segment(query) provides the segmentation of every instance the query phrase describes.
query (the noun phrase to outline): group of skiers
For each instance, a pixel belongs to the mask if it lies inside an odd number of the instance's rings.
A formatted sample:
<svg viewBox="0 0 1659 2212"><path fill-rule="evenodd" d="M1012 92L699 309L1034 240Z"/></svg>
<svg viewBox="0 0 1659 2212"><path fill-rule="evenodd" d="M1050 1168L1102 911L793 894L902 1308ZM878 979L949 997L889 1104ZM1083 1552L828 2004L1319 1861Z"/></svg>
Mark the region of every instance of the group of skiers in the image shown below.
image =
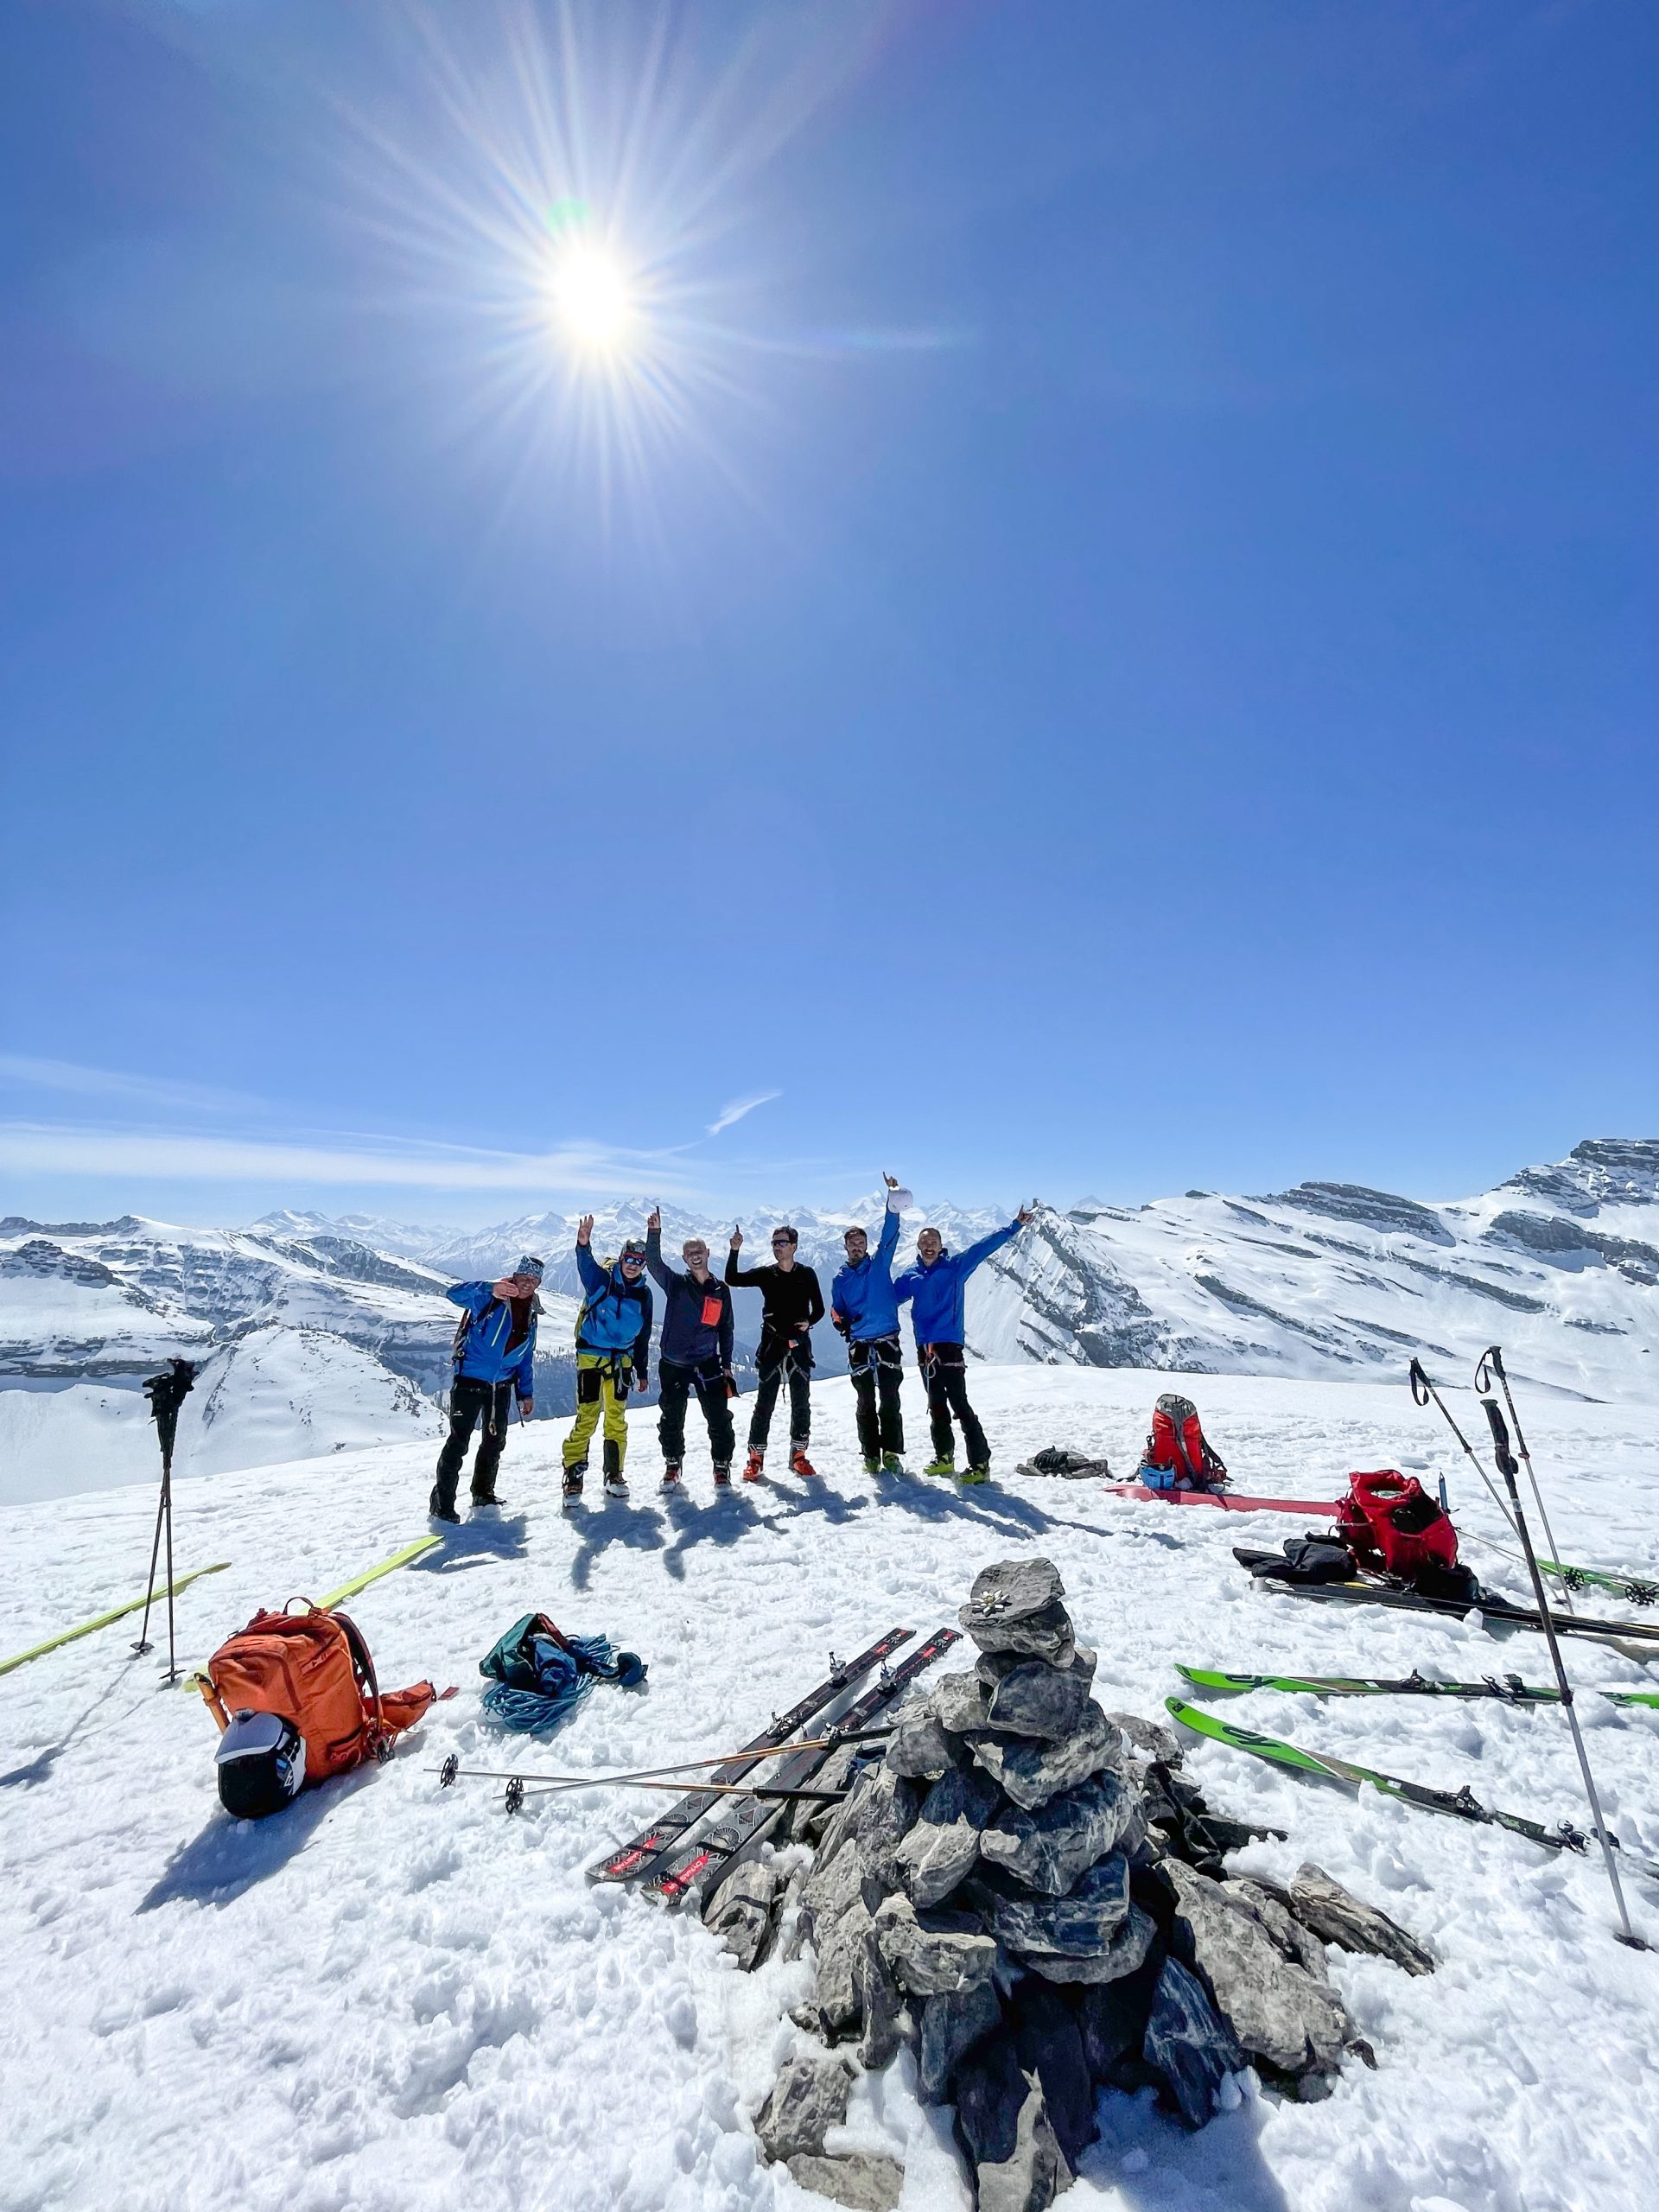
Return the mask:
<svg viewBox="0 0 1659 2212"><path fill-rule="evenodd" d="M665 1298L658 1351L658 1431L666 1491L683 1480L687 1404L695 1393L706 1424L716 1488L729 1485L734 1453L732 1287L759 1287L764 1310L744 1480L760 1480L777 1399L787 1389L790 1471L810 1479L811 1331L827 1312L817 1271L798 1259L798 1232L788 1225L772 1231L770 1264L741 1267L742 1229L734 1228L722 1280L710 1271L708 1243L695 1236L682 1244L683 1270L664 1260L659 1212L651 1213L644 1241L629 1238L614 1261L594 1256L592 1215L579 1221L575 1255L583 1294L576 1330L576 1414L563 1448L564 1502L581 1499L594 1433L601 1428L605 1492L625 1497L628 1397L647 1389L654 1305L648 1276ZM988 1478L990 1447L967 1396L963 1293L968 1276L1032 1219L1032 1208L955 1255L931 1226L918 1234L916 1262L895 1280L892 1270L906 1192L888 1175L884 1220L874 1252L863 1227L845 1231L846 1260L831 1281L829 1318L848 1341L859 1445L866 1473L904 1473L899 1307L908 1302L927 1401L933 1457L923 1471L976 1484ZM497 1504L496 1476L514 1400L523 1420L533 1412L533 1363L543 1261L524 1254L507 1277L456 1285L447 1294L463 1313L456 1332L449 1422L429 1506L435 1519L455 1522L458 1482L474 1428L483 1426L472 1472L472 1503ZM966 1465L957 1471L953 1421L961 1427Z"/></svg>

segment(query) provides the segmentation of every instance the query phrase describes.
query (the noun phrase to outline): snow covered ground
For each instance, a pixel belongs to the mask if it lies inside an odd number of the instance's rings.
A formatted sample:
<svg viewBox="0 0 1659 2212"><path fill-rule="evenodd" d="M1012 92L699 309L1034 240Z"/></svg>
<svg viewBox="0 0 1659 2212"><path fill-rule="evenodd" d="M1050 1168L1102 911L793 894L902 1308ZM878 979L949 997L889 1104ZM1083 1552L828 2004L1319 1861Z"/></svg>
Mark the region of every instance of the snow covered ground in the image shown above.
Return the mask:
<svg viewBox="0 0 1659 2212"><path fill-rule="evenodd" d="M448 1750L479 1765L595 1772L726 1748L895 1621L925 1632L953 1615L984 1563L1035 1547L1058 1562L1106 1703L1160 1716L1174 1659L1236 1668L1547 1678L1541 1640L1407 1616L1321 1607L1254 1588L1230 1559L1234 1541L1275 1542L1299 1523L1121 1503L1094 1485L1020 1478L1014 1461L1049 1441L1105 1451L1128 1473L1164 1374L1025 1366L974 1373L1002 1479L982 1491L857 1475L846 1383L816 1391L819 1485L781 1479L717 1500L695 1452L686 1495L662 1501L652 1425L636 1415L632 1497L563 1517L555 1501L559 1422L512 1436L500 1486L511 1503L354 1601L385 1682L459 1683L386 1766L328 1785L270 1823L232 1825L214 1798L212 1724L192 1693L157 1690L156 1657L132 1658L124 1622L0 1679L0 1940L9 1967L0 2018L3 2212L731 2212L823 2204L760 2159L746 2120L799 2036L786 2018L800 1970L775 1961L743 1977L696 1921L584 1883L582 1869L656 1801L598 1789L531 1803L512 1821L485 1783L439 1794L431 1770ZM1232 1862L1287 1875L1310 1857L1427 1941L1442 1963L1429 1980L1335 1954L1332 1971L1380 2064L1349 2067L1330 2101L1299 2107L1253 2093L1194 2139L1125 2096L1101 2100L1103 2135L1066 2206L1160 2212L1637 2212L1654 2202L1659 1959L1618 1948L1598 1866L1293 1777L1206 1743L1188 1758L1218 1808L1290 1831ZM422 1532L433 1445L427 1440L179 1484L179 1565L231 1561L179 1599L183 1656L199 1660L258 1606L330 1586ZM1497 1517L1402 1386L1207 1376L1188 1384L1242 1487L1328 1497L1351 1467L1445 1469L1478 1571L1518 1592L1519 1571L1472 1539ZM1558 1713L1408 1700L1319 1701L1260 1693L1229 1710L1274 1732L1546 1819L1581 1816L1570 1744ZM143 1590L153 1497L123 1487L0 1510L0 1643L12 1651ZM1537 1396L1522 1403L1561 1548L1580 1561L1659 1571L1659 1414ZM477 1658L531 1607L641 1650L652 1670L643 1694L601 1688L550 1745L502 1738L480 1713ZM918 2107L906 2056L855 2098L854 2135L906 2161L906 2212L962 2212L968 2193L941 2117ZM1629 1845L1659 1858L1659 1719L1586 1697L1583 1718L1611 1820ZM1642 1667L1588 1645L1569 1654L1583 1685L1639 1685ZM1637 1924L1659 1938L1659 1890L1631 1885ZM925 1438L913 1376L906 1401L912 1446Z"/></svg>

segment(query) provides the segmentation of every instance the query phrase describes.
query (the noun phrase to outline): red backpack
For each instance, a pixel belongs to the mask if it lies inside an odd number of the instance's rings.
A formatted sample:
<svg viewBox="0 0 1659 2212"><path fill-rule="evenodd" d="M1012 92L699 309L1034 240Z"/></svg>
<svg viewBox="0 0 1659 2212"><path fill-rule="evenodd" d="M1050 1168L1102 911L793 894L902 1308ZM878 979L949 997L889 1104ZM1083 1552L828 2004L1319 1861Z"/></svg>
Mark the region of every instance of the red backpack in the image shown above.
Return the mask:
<svg viewBox="0 0 1659 2212"><path fill-rule="evenodd" d="M397 1693L380 1693L368 1648L355 1624L339 1611L318 1610L302 1599L305 1611L259 1611L245 1629L225 1642L209 1661L201 1694L223 1732L233 1713L244 1711L276 1713L291 1723L305 1743L304 1776L308 1784L347 1770L368 1758L385 1758L397 1736L422 1718L437 1694L429 1681Z"/></svg>
<svg viewBox="0 0 1659 2212"><path fill-rule="evenodd" d="M1157 1399L1142 1467L1170 1471L1178 1481L1205 1488L1217 1488L1228 1478L1225 1465L1205 1439L1197 1409L1192 1401L1177 1394L1164 1394Z"/></svg>
<svg viewBox="0 0 1659 2212"><path fill-rule="evenodd" d="M1412 1581L1426 1569L1452 1569L1458 1565L1458 1545L1455 1529L1443 1509L1416 1479L1393 1470L1351 1473L1349 1493L1338 1507L1338 1532L1363 1565L1379 1563L1388 1573Z"/></svg>

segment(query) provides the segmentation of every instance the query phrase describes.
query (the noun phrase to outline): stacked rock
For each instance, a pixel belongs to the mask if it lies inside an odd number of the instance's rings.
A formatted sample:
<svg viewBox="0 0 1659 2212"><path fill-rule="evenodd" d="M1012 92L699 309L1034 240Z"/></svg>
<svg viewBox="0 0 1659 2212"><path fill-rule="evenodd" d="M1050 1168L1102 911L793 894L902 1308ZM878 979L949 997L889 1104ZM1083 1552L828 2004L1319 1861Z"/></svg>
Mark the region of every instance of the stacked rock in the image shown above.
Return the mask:
<svg viewBox="0 0 1659 2212"><path fill-rule="evenodd" d="M795 1944L816 1952L816 1989L793 2018L826 2044L853 2044L864 2068L879 2069L910 2044L924 2101L955 2105L955 2127L983 2212L1040 2212L1070 2181L1094 2134L1096 2090L1150 2087L1191 2127L1205 2124L1226 2076L1249 2064L1270 2084L1304 2097L1324 2094L1346 2050L1370 2059L1326 1974L1325 1939L1382 1952L1415 1973L1433 1964L1412 1938L1308 1866L1290 1887L1225 1878L1222 1854L1255 1832L1213 1815L1178 1770L1181 1750L1169 1732L1128 1715L1108 1715L1090 1694L1096 1656L1078 1645L1057 1568L1037 1556L983 1569L959 1618L979 1655L972 1671L949 1675L903 1709L883 1760L854 1771L849 1795L823 1826L810 1872L793 1887ZM810 2186L851 2205L896 2202L899 2176L830 2155L800 2114L844 2110L853 2070L843 2054L793 2059L756 2122L763 2144Z"/></svg>

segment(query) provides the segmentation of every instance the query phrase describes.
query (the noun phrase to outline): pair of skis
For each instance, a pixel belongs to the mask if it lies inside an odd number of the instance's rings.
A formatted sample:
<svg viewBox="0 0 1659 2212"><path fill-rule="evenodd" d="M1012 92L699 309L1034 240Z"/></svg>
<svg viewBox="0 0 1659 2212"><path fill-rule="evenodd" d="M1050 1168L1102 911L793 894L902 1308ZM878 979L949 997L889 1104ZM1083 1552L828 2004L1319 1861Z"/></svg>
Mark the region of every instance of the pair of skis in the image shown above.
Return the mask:
<svg viewBox="0 0 1659 2212"><path fill-rule="evenodd" d="M892 1670L886 1662L915 1632L899 1626L849 1662L833 1662L828 1677L716 1768L707 1783L691 1787L663 1813L588 1869L591 1882L639 1883L647 1896L673 1906L721 1878L741 1855L759 1845L785 1805L806 1797L837 1802L842 1792L814 1792L807 1785L834 1748L870 1732L869 1724L958 1639L956 1630L941 1628ZM799 1734L825 1709L874 1669L880 1669L877 1681L818 1738L802 1744ZM511 1812L521 1807L536 1776L484 1776L451 1759L440 1770L442 1787L467 1775L507 1781L505 1802ZM743 1787L744 1778L779 1751L787 1754L772 1782ZM601 1786L608 1778L638 1783L644 1777L571 1778L554 1786ZM694 1840L690 1831L717 1808L721 1816Z"/></svg>
<svg viewBox="0 0 1659 2212"><path fill-rule="evenodd" d="M1227 1671L1195 1668L1178 1663L1175 1670L1196 1688L1238 1693L1267 1687L1288 1693L1343 1696L1417 1695L1458 1700L1492 1700L1516 1706L1560 1703L1560 1692L1554 1687L1527 1684L1514 1674L1485 1677L1480 1682L1439 1681L1414 1672L1406 1678L1313 1676ZM1596 1692L1617 1706L1659 1708L1659 1693L1608 1690Z"/></svg>
<svg viewBox="0 0 1659 2212"><path fill-rule="evenodd" d="M1460 1619L1476 1610L1487 1620L1539 1630L1544 1630L1544 1619L1535 1606L1526 1606L1486 1593L1472 1599L1435 1599L1408 1589L1395 1589L1357 1579L1317 1584L1269 1582L1262 1586L1301 1599L1326 1603L1369 1604ZM1595 1640L1640 1644L1659 1649L1659 1624L1610 1621L1575 1614L1557 1616L1553 1624L1557 1633Z"/></svg>
<svg viewBox="0 0 1659 2212"><path fill-rule="evenodd" d="M1592 1838L1565 1821L1552 1828L1537 1821L1484 1805L1465 1787L1455 1792L1437 1789L1338 1758L1314 1753L1285 1740L1238 1726L1172 1695L1166 1700L1166 1709L1179 1724L1228 1747L1298 1771L1361 1787L1368 1785L1413 1808L1455 1818L1471 1824L1501 1827L1547 1849L1585 1853ZM1650 1878L1659 1880L1659 1865L1626 1853L1613 1836L1606 1839L1627 1865Z"/></svg>

